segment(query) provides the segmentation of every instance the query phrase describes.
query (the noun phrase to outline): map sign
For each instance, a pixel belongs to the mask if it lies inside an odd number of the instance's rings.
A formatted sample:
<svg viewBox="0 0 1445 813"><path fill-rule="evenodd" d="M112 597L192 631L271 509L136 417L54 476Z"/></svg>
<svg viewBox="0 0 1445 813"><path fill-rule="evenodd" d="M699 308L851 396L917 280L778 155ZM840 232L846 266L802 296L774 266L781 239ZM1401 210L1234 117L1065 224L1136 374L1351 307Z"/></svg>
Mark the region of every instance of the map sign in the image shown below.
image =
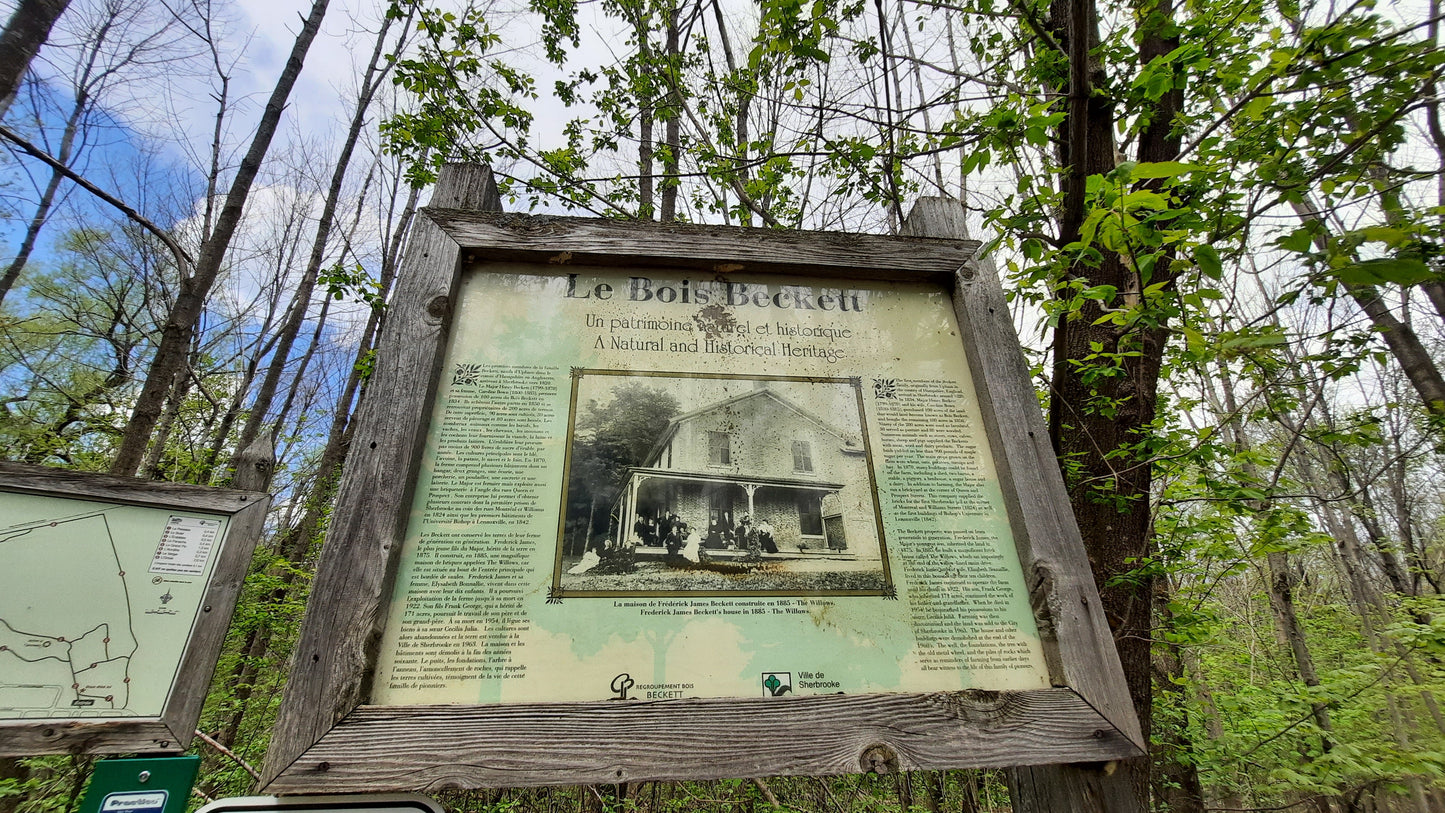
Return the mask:
<svg viewBox="0 0 1445 813"><path fill-rule="evenodd" d="M201 614L209 580L231 518L224 514L0 492L0 677L0 720L160 717L176 680L193 628Z"/></svg>

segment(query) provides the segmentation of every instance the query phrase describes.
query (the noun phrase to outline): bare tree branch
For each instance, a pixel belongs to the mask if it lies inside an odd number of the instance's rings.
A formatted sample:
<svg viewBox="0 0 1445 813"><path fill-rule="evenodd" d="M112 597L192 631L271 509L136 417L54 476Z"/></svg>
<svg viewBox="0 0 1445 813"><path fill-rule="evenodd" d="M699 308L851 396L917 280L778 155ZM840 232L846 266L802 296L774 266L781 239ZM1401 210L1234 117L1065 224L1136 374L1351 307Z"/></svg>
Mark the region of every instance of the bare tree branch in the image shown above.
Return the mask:
<svg viewBox="0 0 1445 813"><path fill-rule="evenodd" d="M24 138L0 124L0 136L13 143L24 152L41 161L79 186L122 213L128 218L156 236L171 250L184 275L188 277L190 268L195 261L166 231L122 201L88 180Z"/></svg>

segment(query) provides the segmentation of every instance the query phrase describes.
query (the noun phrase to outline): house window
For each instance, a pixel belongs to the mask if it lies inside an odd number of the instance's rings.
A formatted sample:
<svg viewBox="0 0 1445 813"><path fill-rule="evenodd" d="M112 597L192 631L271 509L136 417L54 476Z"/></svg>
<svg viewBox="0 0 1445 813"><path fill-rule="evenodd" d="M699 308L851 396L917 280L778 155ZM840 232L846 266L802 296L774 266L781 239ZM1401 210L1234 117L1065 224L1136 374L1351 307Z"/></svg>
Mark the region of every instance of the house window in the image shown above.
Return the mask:
<svg viewBox="0 0 1445 813"><path fill-rule="evenodd" d="M730 437L728 433L716 431L708 431L709 451L709 465L730 465Z"/></svg>
<svg viewBox="0 0 1445 813"><path fill-rule="evenodd" d="M822 536L824 532L820 497L807 493L797 494L797 505L801 534L808 536Z"/></svg>
<svg viewBox="0 0 1445 813"><path fill-rule="evenodd" d="M813 463L811 457L811 450L809 442L805 441L793 441L792 447L794 470L798 472L813 472Z"/></svg>

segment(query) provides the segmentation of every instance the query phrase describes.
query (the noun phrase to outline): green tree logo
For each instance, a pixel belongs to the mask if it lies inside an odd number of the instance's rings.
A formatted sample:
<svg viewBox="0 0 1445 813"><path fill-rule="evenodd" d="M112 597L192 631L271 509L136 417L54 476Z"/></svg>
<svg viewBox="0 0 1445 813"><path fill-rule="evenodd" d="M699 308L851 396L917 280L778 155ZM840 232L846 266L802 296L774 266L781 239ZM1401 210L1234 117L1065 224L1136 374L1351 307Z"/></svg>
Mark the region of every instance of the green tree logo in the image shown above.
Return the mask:
<svg viewBox="0 0 1445 813"><path fill-rule="evenodd" d="M791 690L791 677L790 673L765 673L763 679L763 686L767 690L768 696L780 696ZM788 680L780 679L779 674L784 675Z"/></svg>

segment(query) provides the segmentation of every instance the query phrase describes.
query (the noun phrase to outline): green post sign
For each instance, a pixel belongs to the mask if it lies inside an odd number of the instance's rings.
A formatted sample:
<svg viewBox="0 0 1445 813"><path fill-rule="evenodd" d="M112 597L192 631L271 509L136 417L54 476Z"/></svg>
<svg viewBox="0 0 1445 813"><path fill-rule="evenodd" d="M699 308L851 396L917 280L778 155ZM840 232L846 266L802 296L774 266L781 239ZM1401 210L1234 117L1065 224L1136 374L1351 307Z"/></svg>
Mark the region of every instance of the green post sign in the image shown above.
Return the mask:
<svg viewBox="0 0 1445 813"><path fill-rule="evenodd" d="M199 768L200 756L182 756L161 758L114 759L97 761L80 813L184 813Z"/></svg>

